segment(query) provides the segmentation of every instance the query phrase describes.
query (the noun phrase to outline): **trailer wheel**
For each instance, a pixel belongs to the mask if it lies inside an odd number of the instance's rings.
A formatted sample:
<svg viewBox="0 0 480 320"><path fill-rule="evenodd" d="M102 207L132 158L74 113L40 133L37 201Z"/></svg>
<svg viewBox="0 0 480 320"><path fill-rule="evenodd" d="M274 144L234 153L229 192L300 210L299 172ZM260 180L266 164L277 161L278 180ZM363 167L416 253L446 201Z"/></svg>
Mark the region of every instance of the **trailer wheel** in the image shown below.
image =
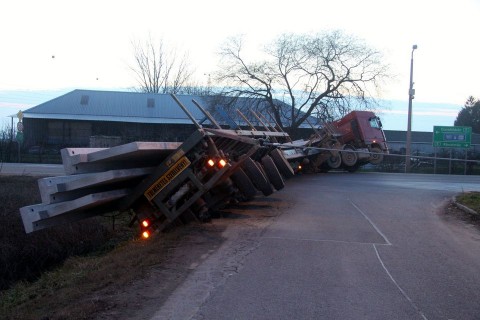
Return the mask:
<svg viewBox="0 0 480 320"><path fill-rule="evenodd" d="M245 171L240 168L238 168L231 176L232 180L239 190L243 195L247 201L251 200L255 197L256 193L256 190L254 185L247 175L246 175Z"/></svg>
<svg viewBox="0 0 480 320"><path fill-rule="evenodd" d="M267 184L262 186L262 189L260 190L266 197L274 192L274 188L273 188L270 180L264 169L264 168L260 162L256 161L254 161L255 164L264 177Z"/></svg>
<svg viewBox="0 0 480 320"><path fill-rule="evenodd" d="M345 151L341 152L341 156L343 164L348 167L352 167L356 164L358 160L358 156L357 153L351 152L348 151L354 151L354 148L351 146L346 145L344 148Z"/></svg>
<svg viewBox="0 0 480 320"><path fill-rule="evenodd" d="M266 174L271 183L274 187L276 190L280 190L284 188L285 184L283 179L275 164L273 160L269 155L262 157L261 162L262 164Z"/></svg>
<svg viewBox="0 0 480 320"><path fill-rule="evenodd" d="M373 153L377 153L375 154L371 154L369 161L370 163L375 165L380 164L383 160L384 156L381 149L377 147L374 147L369 150Z"/></svg>
<svg viewBox="0 0 480 320"><path fill-rule="evenodd" d="M244 162L243 168L246 174L250 179L258 190L259 190L266 196L267 196L273 193L273 189L270 183L255 162L251 158L247 158Z"/></svg>
<svg viewBox="0 0 480 320"><path fill-rule="evenodd" d="M327 162L328 166L332 169L337 169L341 166L342 162L342 158L337 154L336 156L331 154L327 160Z"/></svg>
<svg viewBox="0 0 480 320"><path fill-rule="evenodd" d="M282 151L278 149L275 149L270 152L270 155L275 164L279 171L286 179L290 178L294 176L294 171L290 164L289 163L285 158L282 153Z"/></svg>

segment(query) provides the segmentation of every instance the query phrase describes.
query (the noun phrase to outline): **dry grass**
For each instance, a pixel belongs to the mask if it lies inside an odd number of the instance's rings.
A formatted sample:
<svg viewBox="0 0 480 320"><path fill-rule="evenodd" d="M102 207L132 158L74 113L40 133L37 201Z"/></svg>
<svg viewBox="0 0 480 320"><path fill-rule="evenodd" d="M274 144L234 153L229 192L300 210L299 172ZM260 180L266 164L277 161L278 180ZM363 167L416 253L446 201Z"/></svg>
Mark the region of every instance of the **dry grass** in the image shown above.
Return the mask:
<svg viewBox="0 0 480 320"><path fill-rule="evenodd" d="M50 320L71 319L86 319L109 318L109 312L122 314L122 319L126 319L125 314L138 312L138 306L147 303L136 291L143 289L133 284L146 280L147 286L166 287L162 296L166 299L177 284L191 272L188 266L194 261L198 260L200 255L213 245L217 245L222 242L221 229L211 225L189 225L185 227L179 227L168 233L159 234L147 241L137 240L124 242L108 253L96 256L70 257L61 267L45 273L34 283L20 282L8 290L0 292L0 313L7 319L15 320L26 319L46 319ZM152 283L151 279L143 280L150 276L152 268L164 270L170 275L173 269L176 274L174 279L161 277ZM162 298L157 297L152 306L156 306L162 302ZM185 254L187 247L191 254L187 258ZM197 254L191 252L194 247L198 247Z"/></svg>
<svg viewBox="0 0 480 320"><path fill-rule="evenodd" d="M113 241L118 233L112 231L107 218L94 218L70 225L65 225L43 230L29 234L25 233L18 208L41 202L36 178L25 176L0 176L0 276L0 289L6 289L11 283L21 280L31 281L35 279L43 272L59 265L67 258L73 255L84 255L94 251L102 249L109 245L109 241Z"/></svg>
<svg viewBox="0 0 480 320"><path fill-rule="evenodd" d="M95 257L85 257L85 262L78 266L78 257L66 262L64 271L52 271L66 261L69 257L90 255L100 252L105 252L114 248L119 243L134 236L131 229L118 227L112 231L111 218L99 217L68 225L43 230L29 234L25 233L19 211L21 207L41 202L37 182L37 178L25 176L0 176L0 291L0 311L2 315L11 314L7 310L14 310L16 305L23 304L30 299L43 295L47 292L55 292L61 287L69 286L75 281L82 278L90 270L95 270ZM33 287L29 282L37 280L43 274ZM12 290L5 290L13 285Z"/></svg>
<svg viewBox="0 0 480 320"><path fill-rule="evenodd" d="M8 319L89 319L95 314L105 309L105 302L100 298L102 289L113 293L117 289L130 283L148 273L148 268L168 259L168 245L177 241L178 234L170 234L160 241L159 239L148 242L134 241L119 246L107 255L84 257L70 257L62 267L52 271L44 273L40 279L33 283L19 283L11 289L0 294L0 313L6 315ZM98 299L92 298L98 295Z"/></svg>

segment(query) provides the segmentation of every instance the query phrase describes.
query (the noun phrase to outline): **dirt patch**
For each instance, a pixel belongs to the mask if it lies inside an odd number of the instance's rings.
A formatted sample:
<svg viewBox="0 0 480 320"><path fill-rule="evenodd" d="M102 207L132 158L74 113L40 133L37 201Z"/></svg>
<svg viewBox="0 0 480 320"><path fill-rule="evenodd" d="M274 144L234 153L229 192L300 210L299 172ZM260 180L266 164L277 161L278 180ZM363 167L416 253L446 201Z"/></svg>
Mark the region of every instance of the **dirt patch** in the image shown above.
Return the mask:
<svg viewBox="0 0 480 320"><path fill-rule="evenodd" d="M91 318L100 319L144 319L155 313L158 309L185 280L203 260L218 249L225 240L222 235L225 226L217 221L211 223L190 225L174 231L177 236L169 241L159 240L162 244L154 243L154 249L147 254L161 256L154 262L156 263L146 267L143 271L137 270L132 270L134 278L129 282L121 284L116 283L102 290L87 298L87 302L102 301L102 308ZM147 257L138 257L142 259Z"/></svg>
<svg viewBox="0 0 480 320"><path fill-rule="evenodd" d="M464 211L459 208L450 200L445 206L440 215L445 219L449 221L454 221L463 223L471 226L475 228L480 231L480 215L474 215Z"/></svg>
<svg viewBox="0 0 480 320"><path fill-rule="evenodd" d="M180 235L169 246L170 252L161 262L148 268L148 275L118 288L114 293L110 288L100 293L105 309L96 313L92 318L97 319L138 320L147 318L166 319L171 318L171 313L175 312L175 318L189 318L209 296L211 290L225 281L228 276L240 270L244 259L258 246L258 239L267 226L271 224L281 211L280 207L287 205L278 198L272 196L268 198L262 198L246 203L241 203L216 213L217 218L206 224L195 224L173 230ZM189 305L184 305L184 301L189 301Z"/></svg>
<svg viewBox="0 0 480 320"><path fill-rule="evenodd" d="M234 207L230 207L216 223L224 225L226 230L221 235L226 239L218 249L202 256L202 260L194 265L194 270L168 298L161 306L157 306L156 314L140 314L133 319L143 319L147 317L153 319L190 319L195 316L205 302L209 299L212 292L217 288L223 285L230 276L241 272L247 257L259 247L260 243L259 239L269 225L271 225L288 204L281 200L281 197L276 194L267 198L263 198Z"/></svg>

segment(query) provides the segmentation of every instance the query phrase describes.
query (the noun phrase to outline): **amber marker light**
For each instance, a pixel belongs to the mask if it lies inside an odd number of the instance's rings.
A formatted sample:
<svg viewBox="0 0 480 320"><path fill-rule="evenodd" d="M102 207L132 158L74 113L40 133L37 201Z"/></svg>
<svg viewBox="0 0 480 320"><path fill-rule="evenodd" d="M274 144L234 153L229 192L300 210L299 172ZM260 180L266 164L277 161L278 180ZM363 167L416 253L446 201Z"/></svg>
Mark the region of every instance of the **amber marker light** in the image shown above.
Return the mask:
<svg viewBox="0 0 480 320"><path fill-rule="evenodd" d="M228 163L223 159L222 159L219 161L219 165L221 168L226 167L224 166Z"/></svg>
<svg viewBox="0 0 480 320"><path fill-rule="evenodd" d="M150 234L148 231L144 231L142 234L142 237L145 239L149 238Z"/></svg>

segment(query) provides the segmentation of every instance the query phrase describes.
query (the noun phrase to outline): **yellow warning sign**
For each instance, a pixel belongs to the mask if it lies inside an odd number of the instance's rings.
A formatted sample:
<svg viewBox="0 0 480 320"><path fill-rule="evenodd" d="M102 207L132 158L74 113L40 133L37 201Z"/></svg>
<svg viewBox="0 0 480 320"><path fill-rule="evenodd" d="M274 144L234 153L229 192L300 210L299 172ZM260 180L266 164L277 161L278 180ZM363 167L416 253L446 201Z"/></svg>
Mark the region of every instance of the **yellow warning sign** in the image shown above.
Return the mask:
<svg viewBox="0 0 480 320"><path fill-rule="evenodd" d="M175 163L172 167L153 184L146 190L144 194L146 198L150 201L166 186L176 177L188 167L192 163L186 157L182 157L179 161Z"/></svg>

